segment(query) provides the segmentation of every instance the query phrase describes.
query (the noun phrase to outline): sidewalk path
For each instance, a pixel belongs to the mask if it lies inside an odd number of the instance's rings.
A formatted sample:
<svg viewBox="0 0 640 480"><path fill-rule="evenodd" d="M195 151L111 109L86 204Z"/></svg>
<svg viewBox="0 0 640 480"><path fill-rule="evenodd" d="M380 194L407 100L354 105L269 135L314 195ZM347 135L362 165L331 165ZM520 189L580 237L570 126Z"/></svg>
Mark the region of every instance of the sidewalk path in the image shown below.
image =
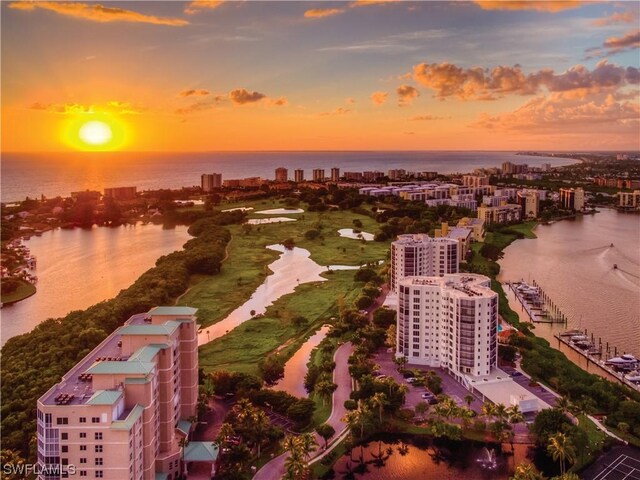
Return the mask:
<svg viewBox="0 0 640 480"><path fill-rule="evenodd" d="M352 383L349 371L348 359L354 349L351 343L346 343L337 348L334 358L336 365L333 375L333 380L338 386L332 397L332 412L326 423L330 424L336 431L334 438L340 437L343 432L347 427L342 419L346 412L344 405L345 401L350 398L350 394L352 390ZM266 463L254 476L252 480L274 480L281 479L284 474L285 470L284 464L289 454L285 453ZM324 440L314 433L319 447L312 459L323 454L323 450Z"/></svg>

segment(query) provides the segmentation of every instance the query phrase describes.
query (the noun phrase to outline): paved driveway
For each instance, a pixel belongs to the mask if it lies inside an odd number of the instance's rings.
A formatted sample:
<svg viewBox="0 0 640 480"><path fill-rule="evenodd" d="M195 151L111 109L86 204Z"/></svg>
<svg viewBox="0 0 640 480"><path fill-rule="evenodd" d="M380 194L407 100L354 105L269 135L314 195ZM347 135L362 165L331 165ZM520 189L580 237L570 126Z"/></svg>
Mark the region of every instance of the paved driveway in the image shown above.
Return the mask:
<svg viewBox="0 0 640 480"><path fill-rule="evenodd" d="M334 438L338 437L342 431L346 428L346 424L341 421L346 412L344 402L349 399L352 388L352 383L349 371L348 359L354 349L351 343L345 343L337 349L334 358L336 365L333 376L333 380L338 386L332 397L332 412L326 423L330 424L336 431ZM276 480L283 477L285 470L284 465L289 453L284 453L265 464L256 474L252 480ZM323 453L320 446L324 445L324 440L314 433L319 447L315 454Z"/></svg>

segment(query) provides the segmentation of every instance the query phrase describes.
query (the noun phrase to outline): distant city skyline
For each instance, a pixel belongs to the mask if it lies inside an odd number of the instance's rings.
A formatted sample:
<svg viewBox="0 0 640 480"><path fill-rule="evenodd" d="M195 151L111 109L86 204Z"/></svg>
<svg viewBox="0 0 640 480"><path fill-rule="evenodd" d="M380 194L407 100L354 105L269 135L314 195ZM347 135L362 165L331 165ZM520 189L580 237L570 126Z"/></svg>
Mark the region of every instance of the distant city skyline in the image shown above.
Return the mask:
<svg viewBox="0 0 640 480"><path fill-rule="evenodd" d="M156 2L2 2L2 151L118 150L123 151L341 150L640 150L640 59L639 3L635 2L506 1L436 2L360 1L347 2L236 2L232 1ZM101 120L112 129L105 133Z"/></svg>

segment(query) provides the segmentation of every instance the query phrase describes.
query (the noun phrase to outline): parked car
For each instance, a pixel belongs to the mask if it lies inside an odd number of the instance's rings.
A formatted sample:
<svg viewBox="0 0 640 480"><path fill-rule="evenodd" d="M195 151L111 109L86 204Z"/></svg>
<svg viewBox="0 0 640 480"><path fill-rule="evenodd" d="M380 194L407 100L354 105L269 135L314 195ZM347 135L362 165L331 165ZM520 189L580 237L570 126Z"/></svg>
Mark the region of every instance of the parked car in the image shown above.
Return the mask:
<svg viewBox="0 0 640 480"><path fill-rule="evenodd" d="M515 377L522 376L522 373L516 370L514 370L514 371L510 373L510 375L511 377Z"/></svg>

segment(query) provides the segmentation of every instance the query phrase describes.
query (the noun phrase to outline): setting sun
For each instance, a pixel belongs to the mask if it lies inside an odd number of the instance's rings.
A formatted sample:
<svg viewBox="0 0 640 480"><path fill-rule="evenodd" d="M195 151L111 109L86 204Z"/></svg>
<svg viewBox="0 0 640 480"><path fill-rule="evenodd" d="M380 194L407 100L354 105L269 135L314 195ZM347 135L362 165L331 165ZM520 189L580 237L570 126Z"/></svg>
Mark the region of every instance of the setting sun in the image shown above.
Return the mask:
<svg viewBox="0 0 640 480"><path fill-rule="evenodd" d="M105 122L94 120L95 121L90 121L83 124L78 133L79 136L82 141L89 145L95 146L107 144L113 137L111 129Z"/></svg>
<svg viewBox="0 0 640 480"><path fill-rule="evenodd" d="M62 137L65 143L77 150L86 151L111 151L120 150L127 142L129 126L119 118L110 114L100 113L93 113L89 115L79 115L62 124Z"/></svg>

